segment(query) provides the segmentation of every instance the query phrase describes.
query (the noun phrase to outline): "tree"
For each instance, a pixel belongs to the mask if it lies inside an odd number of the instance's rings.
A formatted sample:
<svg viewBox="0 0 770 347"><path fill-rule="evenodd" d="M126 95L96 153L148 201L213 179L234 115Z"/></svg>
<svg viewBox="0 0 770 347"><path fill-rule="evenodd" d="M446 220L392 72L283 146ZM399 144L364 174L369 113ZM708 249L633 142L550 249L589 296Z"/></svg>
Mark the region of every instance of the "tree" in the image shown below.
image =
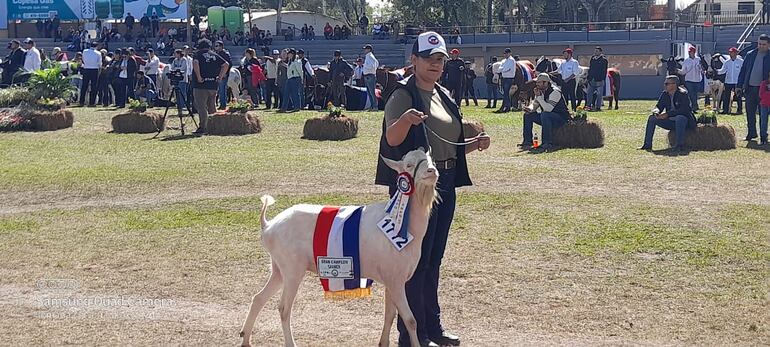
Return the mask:
<svg viewBox="0 0 770 347"><path fill-rule="evenodd" d="M607 2L609 0L580 0L588 15L588 22L596 22L600 20L599 15L602 8Z"/></svg>

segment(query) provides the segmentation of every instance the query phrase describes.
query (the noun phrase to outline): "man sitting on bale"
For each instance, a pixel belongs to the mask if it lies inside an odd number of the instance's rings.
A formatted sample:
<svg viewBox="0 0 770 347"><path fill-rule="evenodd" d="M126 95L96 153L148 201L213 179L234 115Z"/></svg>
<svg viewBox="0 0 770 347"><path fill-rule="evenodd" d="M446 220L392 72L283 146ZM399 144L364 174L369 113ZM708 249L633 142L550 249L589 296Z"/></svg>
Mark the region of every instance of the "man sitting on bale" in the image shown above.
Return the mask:
<svg viewBox="0 0 770 347"><path fill-rule="evenodd" d="M536 87L534 90L535 98L530 106L524 108L524 112L523 143L518 146L524 149L530 149L533 144L533 122L542 126L542 145L540 150L547 151L553 149L552 134L555 129L567 123L571 117L561 91L558 87L554 86L549 75L545 73L540 73L536 80Z"/></svg>
<svg viewBox="0 0 770 347"><path fill-rule="evenodd" d="M684 151L685 135L686 129L694 129L696 126L696 120L692 111L691 101L686 90L679 87L679 77L674 75L670 75L666 77L664 84L665 89L662 93L656 105L648 119L646 129L644 143L640 149L649 151L652 150L652 142L656 125L668 130L675 131L676 141L676 145L671 149L675 152Z"/></svg>

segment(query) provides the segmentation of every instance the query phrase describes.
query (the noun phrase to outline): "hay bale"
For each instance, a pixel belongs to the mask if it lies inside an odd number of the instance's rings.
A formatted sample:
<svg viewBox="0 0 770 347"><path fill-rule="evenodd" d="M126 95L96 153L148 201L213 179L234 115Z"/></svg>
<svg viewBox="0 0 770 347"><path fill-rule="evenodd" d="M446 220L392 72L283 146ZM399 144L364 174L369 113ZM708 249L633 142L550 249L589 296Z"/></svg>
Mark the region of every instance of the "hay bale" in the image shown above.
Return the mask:
<svg viewBox="0 0 770 347"><path fill-rule="evenodd" d="M53 111L32 109L32 110L25 111L26 116L30 118L32 123L32 128L37 131L52 131L72 127L74 120L74 116L72 112L65 109L61 109Z"/></svg>
<svg viewBox="0 0 770 347"><path fill-rule="evenodd" d="M113 130L116 133L153 133L161 131L165 129L165 118L160 114L152 112L128 112L130 113L119 114L113 117L111 121Z"/></svg>
<svg viewBox="0 0 770 347"><path fill-rule="evenodd" d="M261 123L257 115L252 112L235 113L227 112L222 113L217 113L209 117L206 131L208 134L215 135L242 135L259 133L262 130Z"/></svg>
<svg viewBox="0 0 770 347"><path fill-rule="evenodd" d="M560 147L569 148L598 148L604 146L605 134L599 123L589 120L577 122L571 121L555 130L553 136L553 144Z"/></svg>
<svg viewBox="0 0 770 347"><path fill-rule="evenodd" d="M471 138L476 136L482 132L484 132L484 124L480 121L465 119L462 120L463 129L463 133L466 138Z"/></svg>
<svg viewBox="0 0 770 347"><path fill-rule="evenodd" d="M344 140L356 137L358 130L358 119L343 116L337 117L330 117L326 116L318 118L311 118L306 121L303 130L303 139L316 140Z"/></svg>
<svg viewBox="0 0 770 347"><path fill-rule="evenodd" d="M684 146L688 149L693 150L703 150L707 151L736 149L737 145L737 141L734 128L729 125L708 125L698 124L695 129L686 131ZM667 138L670 146L674 146L676 140L674 131L669 131Z"/></svg>

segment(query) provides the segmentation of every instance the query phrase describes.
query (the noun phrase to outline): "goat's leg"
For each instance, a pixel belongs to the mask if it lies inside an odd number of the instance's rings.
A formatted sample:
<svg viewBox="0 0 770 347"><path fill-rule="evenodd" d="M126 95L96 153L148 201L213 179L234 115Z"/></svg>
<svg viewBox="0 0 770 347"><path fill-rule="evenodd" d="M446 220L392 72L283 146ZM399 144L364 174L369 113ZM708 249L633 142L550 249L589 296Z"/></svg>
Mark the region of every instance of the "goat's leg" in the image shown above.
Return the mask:
<svg viewBox="0 0 770 347"><path fill-rule="evenodd" d="M404 283L399 286L387 286L388 290L392 290L391 297L406 327L410 337L410 342L411 346L420 346L419 340L417 334L417 322L409 306L406 295Z"/></svg>
<svg viewBox="0 0 770 347"><path fill-rule="evenodd" d="M242 327L240 335L242 338L242 346L250 346L250 336L254 327L255 321L257 316L268 300L280 289L282 282L282 277L280 271L277 266L273 262L271 274L267 282L259 293L253 296L248 315Z"/></svg>
<svg viewBox="0 0 770 347"><path fill-rule="evenodd" d="M292 307L304 274L300 271L299 273L292 273L282 272L283 278L283 286L280 305L279 304L279 309L286 347L294 347L295 343L291 329L291 315Z"/></svg>
<svg viewBox="0 0 770 347"><path fill-rule="evenodd" d="M391 331L393 321L397 313L396 307L392 299L391 292L390 290L386 288L385 295L385 303L384 324L381 336L378 347L385 347L389 346L390 331Z"/></svg>

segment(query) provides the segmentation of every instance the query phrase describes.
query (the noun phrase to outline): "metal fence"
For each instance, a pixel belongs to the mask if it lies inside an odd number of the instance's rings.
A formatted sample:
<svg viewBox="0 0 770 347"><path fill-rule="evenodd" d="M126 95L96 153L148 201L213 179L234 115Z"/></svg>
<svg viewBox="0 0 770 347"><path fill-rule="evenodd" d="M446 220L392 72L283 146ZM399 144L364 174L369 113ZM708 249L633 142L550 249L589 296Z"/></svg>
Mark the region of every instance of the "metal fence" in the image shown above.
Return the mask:
<svg viewBox="0 0 770 347"><path fill-rule="evenodd" d="M716 42L716 32L712 26L666 20L662 21L606 22L584 23L542 23L483 26L425 27L405 26L404 32L399 35L407 40L412 39L422 31L435 31L445 36L449 43L467 43L476 44L480 43L523 42L573 41L577 42L600 41L670 40L686 40Z"/></svg>
<svg viewBox="0 0 770 347"><path fill-rule="evenodd" d="M687 11L682 13L679 17L679 21L691 23L703 23L710 22L713 24L718 25L741 24L741 25L749 23L756 14L745 11L701 11Z"/></svg>

